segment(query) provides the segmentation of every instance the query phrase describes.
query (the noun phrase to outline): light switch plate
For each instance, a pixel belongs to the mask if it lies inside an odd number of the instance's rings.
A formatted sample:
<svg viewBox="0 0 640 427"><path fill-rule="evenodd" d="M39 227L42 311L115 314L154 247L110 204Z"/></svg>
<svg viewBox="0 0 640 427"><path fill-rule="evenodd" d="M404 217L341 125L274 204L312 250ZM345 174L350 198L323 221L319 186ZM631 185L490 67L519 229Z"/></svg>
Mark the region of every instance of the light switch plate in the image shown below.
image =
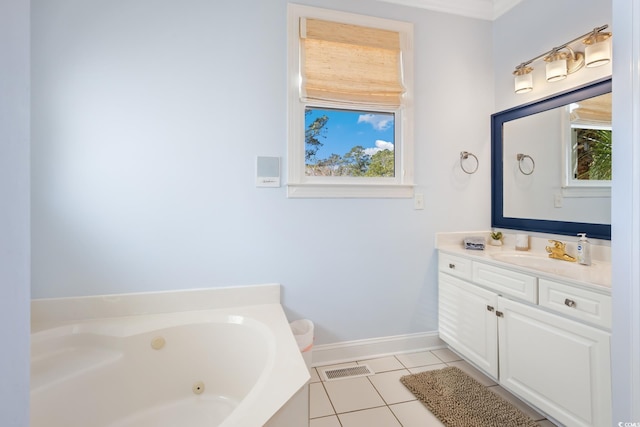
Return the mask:
<svg viewBox="0 0 640 427"><path fill-rule="evenodd" d="M557 192L554 196L554 207L557 208L561 208L563 204L563 199L562 194L558 193Z"/></svg>

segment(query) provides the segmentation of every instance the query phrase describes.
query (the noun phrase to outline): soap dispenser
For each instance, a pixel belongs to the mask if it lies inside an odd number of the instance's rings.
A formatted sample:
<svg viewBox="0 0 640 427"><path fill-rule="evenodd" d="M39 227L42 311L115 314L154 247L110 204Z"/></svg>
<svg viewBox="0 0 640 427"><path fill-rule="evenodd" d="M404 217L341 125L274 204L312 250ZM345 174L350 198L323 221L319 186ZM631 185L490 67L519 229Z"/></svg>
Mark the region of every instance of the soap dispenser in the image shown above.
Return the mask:
<svg viewBox="0 0 640 427"><path fill-rule="evenodd" d="M578 233L578 236L580 236L579 241L577 247L577 259L580 264L587 265L591 265L591 261L590 244L586 237L586 233Z"/></svg>

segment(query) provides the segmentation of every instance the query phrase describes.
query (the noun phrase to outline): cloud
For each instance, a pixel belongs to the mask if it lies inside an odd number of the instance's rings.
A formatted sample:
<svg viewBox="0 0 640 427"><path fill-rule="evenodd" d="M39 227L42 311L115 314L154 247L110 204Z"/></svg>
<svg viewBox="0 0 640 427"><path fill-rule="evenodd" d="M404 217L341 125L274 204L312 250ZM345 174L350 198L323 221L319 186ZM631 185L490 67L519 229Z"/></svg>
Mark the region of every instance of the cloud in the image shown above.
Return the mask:
<svg viewBox="0 0 640 427"><path fill-rule="evenodd" d="M394 151L394 144L390 142L382 140L376 140L375 145L375 147L367 148L364 151L367 155L372 156L378 152L381 151L385 150Z"/></svg>
<svg viewBox="0 0 640 427"><path fill-rule="evenodd" d="M374 129L379 131L383 131L389 129L393 124L393 115L378 115L369 113L367 114L363 114L358 117L358 123L367 123L371 124Z"/></svg>

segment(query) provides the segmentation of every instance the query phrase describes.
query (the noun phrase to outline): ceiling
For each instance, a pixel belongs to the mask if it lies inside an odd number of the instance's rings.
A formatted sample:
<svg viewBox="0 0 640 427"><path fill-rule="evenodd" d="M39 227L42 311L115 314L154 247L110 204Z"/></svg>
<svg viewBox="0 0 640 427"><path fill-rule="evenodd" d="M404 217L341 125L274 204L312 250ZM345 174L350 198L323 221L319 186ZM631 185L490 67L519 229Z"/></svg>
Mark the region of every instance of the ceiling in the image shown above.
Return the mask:
<svg viewBox="0 0 640 427"><path fill-rule="evenodd" d="M523 0L382 0L387 2L448 13L486 20L493 20L495 19Z"/></svg>

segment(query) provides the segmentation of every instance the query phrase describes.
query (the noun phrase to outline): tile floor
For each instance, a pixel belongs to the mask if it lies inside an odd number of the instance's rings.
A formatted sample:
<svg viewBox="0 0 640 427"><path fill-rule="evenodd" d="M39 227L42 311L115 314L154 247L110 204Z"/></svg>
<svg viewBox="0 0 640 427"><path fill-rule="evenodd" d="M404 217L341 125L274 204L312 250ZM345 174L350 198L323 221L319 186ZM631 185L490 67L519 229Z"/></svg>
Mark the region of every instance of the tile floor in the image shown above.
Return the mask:
<svg viewBox="0 0 640 427"><path fill-rule="evenodd" d="M319 366L312 369L312 376L309 388L309 416L310 420L309 427L442 427L443 425L399 380L400 376L456 365L484 385L511 402L538 422L543 427L551 427L555 425L505 390L489 378L447 349L439 349L430 351L404 354L374 359L362 360L336 365ZM321 373L325 369L354 366L365 363L376 374L364 377L356 377L325 381Z"/></svg>

